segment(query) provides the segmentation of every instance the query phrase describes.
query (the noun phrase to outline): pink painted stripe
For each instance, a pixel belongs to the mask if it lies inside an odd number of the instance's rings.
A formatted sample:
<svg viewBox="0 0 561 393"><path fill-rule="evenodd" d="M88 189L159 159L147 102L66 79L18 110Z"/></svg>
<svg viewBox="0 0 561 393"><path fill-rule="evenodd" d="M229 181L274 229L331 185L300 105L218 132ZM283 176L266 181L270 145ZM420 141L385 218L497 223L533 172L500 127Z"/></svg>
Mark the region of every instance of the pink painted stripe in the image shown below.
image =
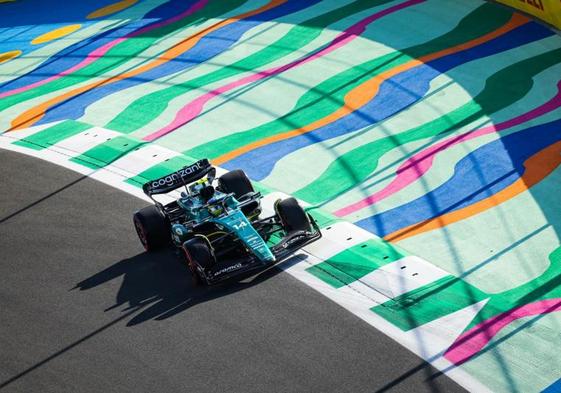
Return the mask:
<svg viewBox="0 0 561 393"><path fill-rule="evenodd" d="M0 98L11 96L43 85L61 78L87 66L103 56L113 47L127 39L132 38L161 27L171 24L184 18L203 8L209 0L199 0L199 1L183 12L173 17L157 23L144 27L112 41L89 53L86 58L79 63L64 71L47 78L28 85L5 92L0 94Z"/></svg>
<svg viewBox="0 0 561 393"><path fill-rule="evenodd" d="M543 115L557 108L561 107L561 81L557 84L558 92L551 100L536 108L519 116L501 123L465 133L461 135L451 137L414 155L405 161L396 171L397 176L393 181L381 190L359 201L342 208L336 211L335 215L340 217L345 216L376 203L396 193L417 180L421 177L431 168L436 155L441 152L453 146L478 137L492 133L501 131L529 121Z"/></svg>
<svg viewBox="0 0 561 393"><path fill-rule="evenodd" d="M459 365L465 362L471 358L484 348L495 335L506 326L519 319L531 316L547 314L553 312L561 311L561 299L558 298L539 301L521 306L508 311L491 318L475 326L458 337L455 342L446 352L444 357L454 364Z"/></svg>
<svg viewBox="0 0 561 393"><path fill-rule="evenodd" d="M146 141L153 141L175 130L191 121L200 114L207 103L214 98L229 91L244 85L255 82L268 77L276 75L296 67L318 59L347 44L363 33L367 26L371 23L387 15L410 6L418 4L427 0L409 0L376 13L362 20L345 30L321 50L317 51L285 65L268 69L230 83L209 92L188 103L181 109L177 113L173 121L164 127L153 133L143 138Z"/></svg>

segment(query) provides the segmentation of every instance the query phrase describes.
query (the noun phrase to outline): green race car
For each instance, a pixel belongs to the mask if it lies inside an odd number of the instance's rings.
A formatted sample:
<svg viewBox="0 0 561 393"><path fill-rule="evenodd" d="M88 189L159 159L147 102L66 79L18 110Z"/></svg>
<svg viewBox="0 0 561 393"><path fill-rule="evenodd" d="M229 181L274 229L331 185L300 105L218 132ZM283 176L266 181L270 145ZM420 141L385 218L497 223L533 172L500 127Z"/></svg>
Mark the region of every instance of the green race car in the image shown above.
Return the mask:
<svg viewBox="0 0 561 393"><path fill-rule="evenodd" d="M156 204L142 209L134 214L134 224L140 240L148 252L172 245L180 251L196 283L213 284L236 278L242 278L255 273L286 258L299 249L321 237L321 233L314 219L292 197L276 201L274 205L274 215L262 218L261 193L255 191L250 181L242 170L233 170L215 179L216 171L206 158L172 173L144 184L143 190ZM184 187L182 194L171 203L163 204L154 199L155 195L168 193Z"/></svg>

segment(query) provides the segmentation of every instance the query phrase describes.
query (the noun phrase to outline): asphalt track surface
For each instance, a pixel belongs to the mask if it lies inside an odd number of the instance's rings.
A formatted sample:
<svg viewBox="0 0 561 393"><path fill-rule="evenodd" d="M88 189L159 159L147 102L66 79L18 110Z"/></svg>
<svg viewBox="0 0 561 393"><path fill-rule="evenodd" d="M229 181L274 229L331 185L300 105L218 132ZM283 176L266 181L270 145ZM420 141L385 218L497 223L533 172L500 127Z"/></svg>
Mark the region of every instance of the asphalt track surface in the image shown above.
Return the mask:
<svg viewBox="0 0 561 393"><path fill-rule="evenodd" d="M0 193L0 248L2 252L0 267L0 390L8 392L130 392L365 392L388 391L415 392L454 392L462 390L457 384L389 338L279 269L272 269L250 282L211 288L192 288L189 274L170 251L152 255L143 253L131 223L131 212L146 205L144 201L53 164L16 153L0 150L2 169Z"/></svg>

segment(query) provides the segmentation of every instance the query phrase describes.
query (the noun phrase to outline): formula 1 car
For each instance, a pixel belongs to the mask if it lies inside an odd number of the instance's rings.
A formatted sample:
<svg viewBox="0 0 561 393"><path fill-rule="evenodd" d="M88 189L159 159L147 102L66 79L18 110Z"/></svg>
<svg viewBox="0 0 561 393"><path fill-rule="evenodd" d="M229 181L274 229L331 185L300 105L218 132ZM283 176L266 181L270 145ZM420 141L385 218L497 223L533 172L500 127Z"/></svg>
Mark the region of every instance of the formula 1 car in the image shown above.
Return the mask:
<svg viewBox="0 0 561 393"><path fill-rule="evenodd" d="M249 179L242 170L233 170L217 178L217 187L212 186L216 176L216 170L206 158L191 165L143 185L143 190L156 204L144 208L134 214L133 220L138 236L146 251L151 252L171 244L177 248L191 271L194 283L211 285L231 279L246 277L288 257L299 249L321 237L321 233L315 220L292 198L276 201L274 205L275 215L261 218L261 193L255 191ZM155 195L168 193L184 186L180 197L169 203L163 204L154 199Z"/></svg>

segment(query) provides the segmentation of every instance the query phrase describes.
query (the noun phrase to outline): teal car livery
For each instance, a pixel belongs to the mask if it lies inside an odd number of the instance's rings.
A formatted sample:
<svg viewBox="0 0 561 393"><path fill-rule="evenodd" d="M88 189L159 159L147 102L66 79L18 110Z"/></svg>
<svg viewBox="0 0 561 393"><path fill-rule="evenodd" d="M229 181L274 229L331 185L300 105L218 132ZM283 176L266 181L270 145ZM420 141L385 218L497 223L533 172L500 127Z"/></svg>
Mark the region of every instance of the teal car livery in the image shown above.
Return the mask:
<svg viewBox="0 0 561 393"><path fill-rule="evenodd" d="M275 201L275 214L262 218L261 203L262 195L255 191L250 181L242 170L233 170L216 179L216 169L204 159L172 173L144 184L143 191L154 201L154 205L146 207L135 213L133 219L138 236L146 251L151 252L173 244L190 270L196 284L213 284L231 279L245 277L288 257L298 250L321 237L321 233L314 219L292 198ZM167 194L180 188L184 189L174 201L166 204L159 202L155 196L161 194Z"/></svg>

